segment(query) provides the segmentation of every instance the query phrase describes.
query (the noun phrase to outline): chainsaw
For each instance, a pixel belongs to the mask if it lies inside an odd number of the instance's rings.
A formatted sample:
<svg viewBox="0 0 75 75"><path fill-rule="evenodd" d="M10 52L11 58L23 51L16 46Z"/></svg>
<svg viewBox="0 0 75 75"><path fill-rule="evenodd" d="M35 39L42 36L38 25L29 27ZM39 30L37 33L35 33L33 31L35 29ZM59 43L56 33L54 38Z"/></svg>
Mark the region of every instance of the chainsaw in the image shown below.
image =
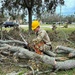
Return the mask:
<svg viewBox="0 0 75 75"><path fill-rule="evenodd" d="M30 44L25 40L21 34L20 35L21 37L24 42L24 48L26 48L30 50L31 52L32 50L38 54L40 54L40 55L44 53L39 49L39 48L44 45L44 42L42 41L34 45Z"/></svg>

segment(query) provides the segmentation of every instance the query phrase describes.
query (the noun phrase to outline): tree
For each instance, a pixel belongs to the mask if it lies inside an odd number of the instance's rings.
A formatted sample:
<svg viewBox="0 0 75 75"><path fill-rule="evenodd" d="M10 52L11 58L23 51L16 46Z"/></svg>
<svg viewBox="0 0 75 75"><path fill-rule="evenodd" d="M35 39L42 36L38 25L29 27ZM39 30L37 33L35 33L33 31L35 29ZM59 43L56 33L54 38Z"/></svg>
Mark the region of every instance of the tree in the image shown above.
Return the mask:
<svg viewBox="0 0 75 75"><path fill-rule="evenodd" d="M3 5L2 3L2 8L6 10L4 11L8 11L9 15L13 16L14 18L18 13L19 12L21 11L19 10L25 10L27 8L28 9L29 21L29 31L31 31L32 15L33 12L33 14L36 13L37 14L37 18L40 17L42 16L40 15L44 12L42 11L50 11L52 14L54 12L56 8L59 3L63 5L64 4L64 0L44 0L44 4L42 0L4 0Z"/></svg>
<svg viewBox="0 0 75 75"><path fill-rule="evenodd" d="M46 12L42 14L41 17L42 22L46 22L48 24L56 22L59 22L60 20L60 15L58 14L53 13L55 14L51 14L47 12ZM62 20L62 15L61 18Z"/></svg>

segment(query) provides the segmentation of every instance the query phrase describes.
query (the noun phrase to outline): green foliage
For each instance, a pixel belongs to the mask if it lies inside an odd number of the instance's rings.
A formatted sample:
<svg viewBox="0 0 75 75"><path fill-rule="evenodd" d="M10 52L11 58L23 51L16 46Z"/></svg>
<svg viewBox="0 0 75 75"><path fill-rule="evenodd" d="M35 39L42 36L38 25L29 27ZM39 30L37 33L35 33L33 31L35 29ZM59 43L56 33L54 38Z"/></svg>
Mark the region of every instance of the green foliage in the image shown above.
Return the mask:
<svg viewBox="0 0 75 75"><path fill-rule="evenodd" d="M22 71L17 75L22 75L28 71L27 69L23 69L23 71Z"/></svg>
<svg viewBox="0 0 75 75"><path fill-rule="evenodd" d="M57 28L58 31L62 31L66 33L67 34L69 34L75 30L75 28Z"/></svg>
<svg viewBox="0 0 75 75"><path fill-rule="evenodd" d="M57 75L74 75L75 73L75 69L70 69L72 70L61 71L57 72Z"/></svg>

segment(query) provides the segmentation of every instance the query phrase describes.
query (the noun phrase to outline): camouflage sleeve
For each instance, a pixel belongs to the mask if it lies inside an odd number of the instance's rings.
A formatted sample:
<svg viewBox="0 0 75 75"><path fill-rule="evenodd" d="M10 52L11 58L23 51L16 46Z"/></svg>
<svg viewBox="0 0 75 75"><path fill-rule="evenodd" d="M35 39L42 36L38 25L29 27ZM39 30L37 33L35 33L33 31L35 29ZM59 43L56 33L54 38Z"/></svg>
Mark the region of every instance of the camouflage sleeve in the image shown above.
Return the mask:
<svg viewBox="0 0 75 75"><path fill-rule="evenodd" d="M39 43L41 40L42 42L42 40L45 35L45 31L41 31L38 35L37 38L33 39L34 44L35 43Z"/></svg>

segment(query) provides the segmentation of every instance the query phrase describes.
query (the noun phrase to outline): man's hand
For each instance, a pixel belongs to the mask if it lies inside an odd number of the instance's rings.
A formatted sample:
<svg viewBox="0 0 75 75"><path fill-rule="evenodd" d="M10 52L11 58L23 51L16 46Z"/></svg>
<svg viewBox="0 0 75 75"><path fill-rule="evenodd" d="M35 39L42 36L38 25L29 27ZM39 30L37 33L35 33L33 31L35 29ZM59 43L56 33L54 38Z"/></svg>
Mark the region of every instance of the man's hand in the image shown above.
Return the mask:
<svg viewBox="0 0 75 75"><path fill-rule="evenodd" d="M30 50L31 52L31 48L30 44L26 44L28 45L24 44L24 48Z"/></svg>

